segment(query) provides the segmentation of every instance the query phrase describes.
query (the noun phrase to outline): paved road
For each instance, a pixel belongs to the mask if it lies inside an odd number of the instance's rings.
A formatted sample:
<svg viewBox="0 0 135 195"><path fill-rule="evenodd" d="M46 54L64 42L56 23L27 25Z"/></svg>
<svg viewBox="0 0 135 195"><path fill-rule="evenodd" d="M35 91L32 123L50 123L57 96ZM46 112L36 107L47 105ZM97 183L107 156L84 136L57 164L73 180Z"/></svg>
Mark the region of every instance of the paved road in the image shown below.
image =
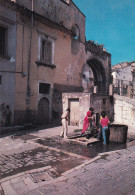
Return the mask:
<svg viewBox="0 0 135 195"><path fill-rule="evenodd" d="M38 131L33 132L19 136L9 136L0 138L0 143L1 147L0 154L0 195L31 195L48 194L81 195L85 194L94 195L119 194L123 195L130 194L135 194L135 146L130 147L126 149L120 150L114 151L116 152L103 153L99 155L93 159L90 159L82 155L77 154L67 151L63 150L63 148L55 148L40 144L36 140L54 137L59 135L61 128L59 127ZM73 132L74 128L70 126L69 132ZM66 140L60 140L61 144Z"/></svg>

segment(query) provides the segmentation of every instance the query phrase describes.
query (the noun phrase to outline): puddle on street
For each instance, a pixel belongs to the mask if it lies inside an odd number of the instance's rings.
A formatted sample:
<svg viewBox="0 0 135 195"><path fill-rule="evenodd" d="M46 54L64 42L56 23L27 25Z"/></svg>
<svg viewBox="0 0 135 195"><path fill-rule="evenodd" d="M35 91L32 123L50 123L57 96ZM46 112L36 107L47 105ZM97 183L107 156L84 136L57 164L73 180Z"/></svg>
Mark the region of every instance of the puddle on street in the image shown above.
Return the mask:
<svg viewBox="0 0 135 195"><path fill-rule="evenodd" d="M0 167L1 165L0 179L10 176L29 170L36 169L48 166L51 166L56 172L57 173L53 174L53 178L57 178L57 177L61 176L62 173L75 167L82 164L85 160L72 156L71 156L60 151L60 152L55 151L47 149L45 149L41 147L38 148L30 150L17 154L7 155L3 155L2 159L1 157Z"/></svg>
<svg viewBox="0 0 135 195"><path fill-rule="evenodd" d="M41 139L37 140L37 142L43 145L44 145L56 148L70 152L80 155L85 156L91 159L92 158L96 157L99 153L109 152L110 151L114 151L118 150L125 149L130 146L132 145L135 145L135 142L133 141L129 142L130 143L125 143L109 142L106 146L101 142L90 143L88 146L81 143L75 142L69 140L67 141L63 141L65 140L59 137L51 137L53 138L49 138ZM131 143L133 142L133 144Z"/></svg>

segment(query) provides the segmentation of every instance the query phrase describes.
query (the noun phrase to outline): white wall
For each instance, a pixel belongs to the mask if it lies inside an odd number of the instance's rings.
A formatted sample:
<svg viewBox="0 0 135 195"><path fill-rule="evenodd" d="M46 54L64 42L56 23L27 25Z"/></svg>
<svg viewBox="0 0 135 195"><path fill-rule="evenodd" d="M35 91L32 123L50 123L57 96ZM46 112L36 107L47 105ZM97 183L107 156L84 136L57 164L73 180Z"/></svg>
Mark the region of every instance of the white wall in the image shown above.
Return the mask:
<svg viewBox="0 0 135 195"><path fill-rule="evenodd" d="M120 96L115 94L114 97L114 122L116 123L128 125L128 133L131 134L135 134L135 100L133 99L127 98L129 97Z"/></svg>

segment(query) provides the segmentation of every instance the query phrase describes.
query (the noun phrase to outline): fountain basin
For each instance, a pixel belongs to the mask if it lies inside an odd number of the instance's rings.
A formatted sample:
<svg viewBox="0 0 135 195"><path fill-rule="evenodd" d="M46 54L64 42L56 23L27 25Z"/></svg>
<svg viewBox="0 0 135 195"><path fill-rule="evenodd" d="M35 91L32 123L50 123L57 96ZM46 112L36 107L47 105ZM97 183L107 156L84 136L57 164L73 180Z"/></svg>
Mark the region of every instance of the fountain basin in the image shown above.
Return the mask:
<svg viewBox="0 0 135 195"><path fill-rule="evenodd" d="M119 142L126 143L127 138L128 126L123 124L111 124L109 128L110 130L110 141Z"/></svg>

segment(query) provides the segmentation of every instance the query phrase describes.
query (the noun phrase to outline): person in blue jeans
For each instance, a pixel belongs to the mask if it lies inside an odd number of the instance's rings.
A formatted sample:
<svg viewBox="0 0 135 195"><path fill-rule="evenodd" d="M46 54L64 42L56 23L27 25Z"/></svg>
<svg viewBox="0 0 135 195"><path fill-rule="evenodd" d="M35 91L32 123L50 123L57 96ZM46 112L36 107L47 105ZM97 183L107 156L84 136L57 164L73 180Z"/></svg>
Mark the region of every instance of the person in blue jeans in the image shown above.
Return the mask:
<svg viewBox="0 0 135 195"><path fill-rule="evenodd" d="M103 141L104 145L106 145L106 133L108 130L108 126L110 123L109 119L108 118L107 116L106 118L106 114L107 113L103 112L101 114L102 117L101 122L102 129Z"/></svg>
<svg viewBox="0 0 135 195"><path fill-rule="evenodd" d="M100 117L99 128L99 132L97 138L98 140L102 140L102 130L101 119L103 118L102 115L105 114L105 118L107 118L106 112L104 111L102 111Z"/></svg>

